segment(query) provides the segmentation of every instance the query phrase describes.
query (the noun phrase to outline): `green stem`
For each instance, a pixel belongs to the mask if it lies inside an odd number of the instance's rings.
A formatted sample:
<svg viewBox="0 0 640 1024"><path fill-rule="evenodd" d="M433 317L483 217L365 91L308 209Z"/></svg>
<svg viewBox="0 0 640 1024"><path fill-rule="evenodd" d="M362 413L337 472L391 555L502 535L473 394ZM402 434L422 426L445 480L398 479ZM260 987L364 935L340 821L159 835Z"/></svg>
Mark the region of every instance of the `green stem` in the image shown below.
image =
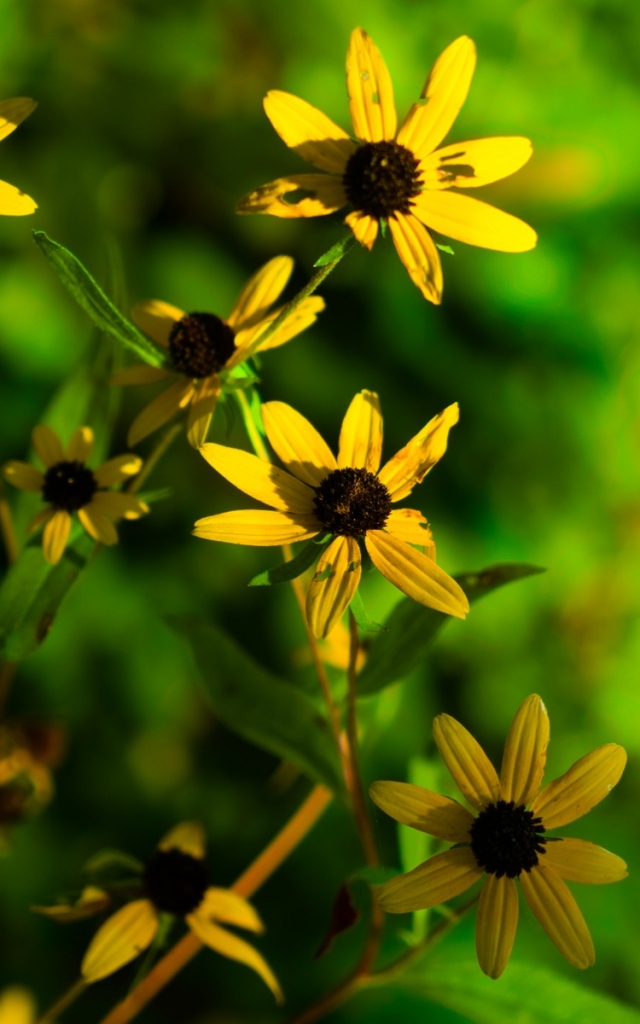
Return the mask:
<svg viewBox="0 0 640 1024"><path fill-rule="evenodd" d="M180 421L171 425L161 436L159 440L149 456L144 463L140 472L132 481L127 489L128 493L134 494L138 492L155 467L167 450L182 428L182 422Z"/></svg>
<svg viewBox="0 0 640 1024"><path fill-rule="evenodd" d="M38 1019L37 1024L52 1024L84 991L88 987L87 983L84 979L80 978Z"/></svg>
<svg viewBox="0 0 640 1024"><path fill-rule="evenodd" d="M350 636L350 644L349 663L347 673L348 686L347 705L347 730L352 778L352 789L353 809L363 845L367 863L372 866L379 866L379 859L367 807L359 769L358 749L359 745L357 713L357 661L359 650L358 624L350 610L349 614Z"/></svg>

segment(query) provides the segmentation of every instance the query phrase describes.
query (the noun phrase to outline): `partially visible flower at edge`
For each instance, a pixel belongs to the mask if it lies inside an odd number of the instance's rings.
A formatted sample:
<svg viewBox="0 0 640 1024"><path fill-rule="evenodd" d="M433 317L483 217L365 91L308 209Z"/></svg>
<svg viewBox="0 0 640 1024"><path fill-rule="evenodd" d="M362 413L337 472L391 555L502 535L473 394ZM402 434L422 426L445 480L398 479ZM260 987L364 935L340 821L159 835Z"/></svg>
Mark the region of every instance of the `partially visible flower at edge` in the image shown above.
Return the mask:
<svg viewBox="0 0 640 1024"><path fill-rule="evenodd" d="M0 103L0 141L14 131L17 126L31 114L38 104L28 97L17 97ZM19 216L31 214L37 209L37 205L33 199L14 186L0 180L0 215Z"/></svg>
<svg viewBox="0 0 640 1024"><path fill-rule="evenodd" d="M21 986L13 985L4 988L0 993L0 1024L35 1024L37 1016L35 1001L29 990Z"/></svg>
<svg viewBox="0 0 640 1024"><path fill-rule="evenodd" d="M463 619L470 606L460 586L426 554L411 545L432 551L432 536L425 516L413 509L392 509L392 504L405 498L445 453L449 430L458 420L458 404L453 404L435 417L380 469L383 427L378 395L366 390L354 396L342 423L337 460L318 431L300 414L286 403L268 402L261 405L266 436L287 469L281 469L250 453L218 444L205 444L200 450L204 458L232 484L278 511L252 510L222 513L197 520L193 534L204 539L259 546L278 546L319 537L333 538L321 555L307 593L306 612L309 625L317 637L326 637L341 617L357 591L361 576L361 538L375 567L402 592L419 603Z"/></svg>
<svg viewBox="0 0 640 1024"><path fill-rule="evenodd" d="M90 459L94 443L94 432L88 427L77 427L65 449L56 433L49 427L41 425L34 428L32 435L33 446L45 469L44 473L28 463L14 460L6 463L3 468L4 479L18 488L41 493L47 507L36 514L29 525L30 532L44 525L43 553L47 562L54 565L61 559L70 535L73 512L77 512L79 520L88 534L99 543L111 546L119 541L113 519L136 519L149 511L149 506L131 494L108 489L139 473L144 460L133 454L126 454L109 459L94 471L85 464Z"/></svg>
<svg viewBox="0 0 640 1024"><path fill-rule="evenodd" d="M249 279L226 321L211 313L187 313L158 299L139 302L132 311L132 320L156 343L169 351L171 370L144 364L132 366L114 374L110 382L115 385L139 385L172 379L173 383L157 397L136 417L129 430L128 442L132 447L166 423L177 413L188 408L187 435L191 446L198 447L204 443L217 402L224 385L223 375L231 372L252 354L282 345L310 326L324 307L324 300L318 296L311 296L303 300L289 318L261 346L259 337L282 310L271 308L285 287L293 270L293 259L280 255L267 263Z"/></svg>
<svg viewBox="0 0 640 1024"><path fill-rule="evenodd" d="M518 919L518 896L515 882L518 878L530 909L561 953L573 966L583 969L595 963L594 943L578 906L565 881L598 885L626 878L627 866L621 858L592 843L579 839L546 837L546 832L577 820L599 803L619 781L626 763L626 751L617 744L607 743L578 760L567 772L541 789L549 737L549 720L543 701L535 694L528 697L516 712L505 743L500 778L477 741L458 721L443 713L434 720L434 737L442 758L475 815L456 801L412 784L386 781L373 783L369 791L374 802L395 820L456 845L436 855L412 871L393 878L378 889L379 904L386 912L403 913L433 907L462 894L485 874L479 904L476 931L476 950L481 970L492 978L498 978L506 967L512 951Z"/></svg>
<svg viewBox="0 0 640 1024"><path fill-rule="evenodd" d="M534 247L538 238L534 230L520 219L451 189L483 186L515 173L528 161L532 151L530 140L520 136L499 137L461 142L437 148L451 128L468 94L477 54L472 39L460 36L441 54L427 78L420 100L414 103L398 131L392 82L380 52L365 31L358 27L351 33L346 69L349 104L356 141L319 110L297 96L276 89L267 93L264 103L266 114L285 144L305 160L328 174L293 174L257 188L239 201L236 211L242 214L262 213L284 218L312 217L334 213L349 203L354 210L344 219L360 243L371 250L382 224L388 224L399 257L424 297L435 304L441 301L443 278L439 253L427 229L475 246L508 252L522 252Z"/></svg>

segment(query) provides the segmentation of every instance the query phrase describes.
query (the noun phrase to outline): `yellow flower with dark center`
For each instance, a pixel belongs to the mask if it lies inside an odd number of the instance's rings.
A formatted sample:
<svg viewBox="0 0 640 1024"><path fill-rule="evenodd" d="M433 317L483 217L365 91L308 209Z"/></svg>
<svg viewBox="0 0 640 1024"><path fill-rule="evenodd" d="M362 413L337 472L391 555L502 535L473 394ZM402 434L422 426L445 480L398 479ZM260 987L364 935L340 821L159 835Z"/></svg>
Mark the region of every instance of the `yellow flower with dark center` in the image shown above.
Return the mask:
<svg viewBox="0 0 640 1024"><path fill-rule="evenodd" d="M230 925L260 934L264 929L258 914L249 902L232 890L210 886L206 862L203 828L196 822L187 822L177 826L164 837L152 858L147 862L142 879L144 896L125 905L109 918L96 933L83 959L81 973L87 983L93 983L113 973L132 960L151 945L159 930L161 915L167 914L184 919L189 928L203 943L222 955L246 965L256 971L269 987L278 1001L282 1002L282 993L278 981L263 957L248 943L221 925Z"/></svg>
<svg viewBox="0 0 640 1024"><path fill-rule="evenodd" d="M224 375L230 373L252 354L283 345L312 324L324 306L324 300L316 295L306 298L283 324L261 344L260 336L281 311L272 307L287 284L293 269L293 259L280 255L268 262L248 281L226 321L211 313L185 313L178 308L157 300L142 301L131 311L134 322L158 344L168 350L171 369L142 365L133 366L115 374L110 383L120 385L143 384L172 379L172 383L138 415L129 430L128 443L133 446L166 423L179 411L188 409L187 436L193 448L204 443L224 381Z"/></svg>
<svg viewBox="0 0 640 1024"><path fill-rule="evenodd" d="M624 748L610 742L579 759L565 774L541 788L549 736L549 721L545 706L537 695L530 695L517 710L505 744L500 778L479 744L463 726L448 715L439 715L434 722L434 738L446 765L475 815L452 799L411 784L376 781L369 790L375 803L395 820L456 845L379 887L379 903L386 912L401 913L433 907L463 893L484 875L476 928L476 950L481 969L492 978L499 978L507 965L514 941L518 917L517 877L531 910L556 946L572 965L582 969L594 964L595 954L589 930L575 900L564 880L588 884L602 884L621 880L628 874L623 859L592 843L580 839L547 837L547 832L579 819L599 803L619 780L627 762Z"/></svg>
<svg viewBox="0 0 640 1024"><path fill-rule="evenodd" d="M432 536L424 515L412 509L393 509L393 504L408 496L445 452L449 429L458 421L458 407L454 404L432 419L412 440L380 469L384 428L377 394L364 390L353 398L342 424L337 460L314 426L291 407L281 402L266 402L261 408L267 437L288 471L246 452L213 443L199 449L206 460L231 483L277 511L246 511L222 513L198 520L193 533L205 539L260 546L280 545L331 535L333 539L320 556L314 577L308 589L306 607L308 621L316 637L325 637L337 623L354 596L361 578L361 538L375 567L399 589L417 602L463 619L470 605L458 584L435 563Z"/></svg>
<svg viewBox="0 0 640 1024"><path fill-rule="evenodd" d="M378 50L365 31L357 27L350 37L346 71L348 96L355 141L318 109L292 94L274 89L264 98L265 111L277 133L300 157L329 174L294 174L263 185L240 200L236 211L243 214L264 213L284 218L311 217L333 213L349 203L353 209L345 221L361 244L372 249L382 223L388 224L397 252L414 283L428 300L439 304L444 283L438 250L426 228L465 243L506 252L523 252L536 246L537 234L522 220L451 189L474 188L494 182L519 170L531 156L531 141L522 137L494 137L439 146L454 122L466 98L475 66L476 53L473 41L465 36L458 38L441 54L427 78L420 100L413 104L398 131L391 77Z"/></svg>
<svg viewBox="0 0 640 1024"><path fill-rule="evenodd" d="M0 102L0 141L12 133L19 124L31 114L37 105L32 99L25 97L20 97ZM18 216L31 214L38 208L33 199L15 187L3 181L0 181L0 215Z"/></svg>
<svg viewBox="0 0 640 1024"><path fill-rule="evenodd" d="M61 559L70 536L72 513L76 512L83 527L92 538L105 545L117 544L119 538L113 521L120 518L136 519L150 510L146 504L131 494L108 490L139 472L143 460L134 454L126 454L108 460L97 469L91 470L86 464L90 458L94 443L93 431L88 427L76 428L65 450L56 433L48 426L36 426L32 434L33 447L45 468L44 473L28 463L13 460L4 465L3 474L7 481L22 489L41 493L47 506L32 519L29 529L34 530L44 525L43 552L47 562L54 565Z"/></svg>

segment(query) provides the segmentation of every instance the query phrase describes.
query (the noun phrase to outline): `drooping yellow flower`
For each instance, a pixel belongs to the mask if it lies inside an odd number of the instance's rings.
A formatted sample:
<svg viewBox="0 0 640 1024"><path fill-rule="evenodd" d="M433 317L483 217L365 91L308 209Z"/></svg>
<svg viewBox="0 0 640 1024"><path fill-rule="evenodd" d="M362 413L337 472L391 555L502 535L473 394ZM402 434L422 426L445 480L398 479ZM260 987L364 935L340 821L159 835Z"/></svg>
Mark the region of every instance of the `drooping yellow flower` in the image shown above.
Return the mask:
<svg viewBox="0 0 640 1024"><path fill-rule="evenodd" d="M307 591L306 610L308 621L316 637L325 637L342 616L359 586L361 571L361 538L375 567L399 589L417 602L463 619L470 605L458 584L439 567L433 558L411 545L432 550L432 537L426 520L418 510L391 508L394 503L407 497L446 451L448 431L458 421L458 406L454 404L435 417L380 470L383 424L377 394L364 390L353 398L342 424L337 460L316 429L292 407L277 401L262 405L264 428L272 446L287 468L287 472L252 454L216 444L205 444L200 450L205 459L229 481L254 498L277 510L228 512L199 519L193 533L205 539L260 546L281 545L331 535L332 541L320 556L316 573Z"/></svg>
<svg viewBox="0 0 640 1024"><path fill-rule="evenodd" d="M0 1024L35 1024L37 1016L35 1000L31 994L25 987L15 985L4 988L0 994Z"/></svg>
<svg viewBox="0 0 640 1024"><path fill-rule="evenodd" d="M96 470L90 470L86 464L90 458L94 442L93 431L88 427L76 428L65 450L56 433L48 426L36 426L32 434L33 447L45 468L44 473L28 463L13 460L4 465L3 474L7 481L22 489L41 493L47 506L31 520L29 529L34 530L44 525L43 552L47 562L54 565L61 559L69 538L73 512L77 512L80 522L89 535L101 544L112 545L119 541L114 521L119 518L136 519L150 510L146 504L131 494L108 490L139 472L143 460L134 454L126 454L108 460Z"/></svg>
<svg viewBox="0 0 640 1024"><path fill-rule="evenodd" d="M264 929L258 914L249 902L232 890L210 886L205 860L205 845L202 827L196 822L187 822L174 827L161 841L153 857L147 862L142 879L143 896L125 905L109 918L96 933L82 961L81 974L88 983L93 983L113 973L132 960L151 945L160 927L160 915L165 914L183 918L190 929L203 943L222 955L245 964L259 974L280 1003L282 994L278 981L263 957L248 943L222 926L229 925L261 934Z"/></svg>
<svg viewBox="0 0 640 1024"><path fill-rule="evenodd" d="M333 213L349 203L354 210L344 220L361 244L372 249L382 223L388 224L397 252L414 283L430 302L440 303L443 283L438 250L426 228L465 243L506 252L521 252L534 248L538 236L528 224L492 206L451 189L474 188L494 182L519 170L531 156L531 141L522 137L496 137L439 146L454 122L466 98L475 66L475 45L466 35L455 40L439 57L426 80L420 100L413 104L398 131L391 77L378 50L366 32L359 27L352 32L347 57L347 89L355 141L316 107L291 94L274 89L264 98L265 111L277 133L300 157L329 174L293 174L261 186L241 199L236 210L241 214L264 213L284 218L311 217Z"/></svg>
<svg viewBox="0 0 640 1024"><path fill-rule="evenodd" d="M0 141L12 133L19 124L31 114L37 105L35 101L26 97L20 97L0 102ZM32 214L38 206L33 199L15 187L3 181L0 181L0 215L18 216Z"/></svg>
<svg viewBox="0 0 640 1024"><path fill-rule="evenodd" d="M255 352L281 346L312 324L324 306L324 300L317 295L306 298L280 328L260 345L259 337L280 312L280 308L271 309L288 282L293 269L293 259L279 255L266 264L248 281L226 321L211 313L188 313L159 300L143 301L134 307L132 314L133 321L158 344L168 349L172 369L163 369L144 364L130 367L115 374L111 383L121 385L136 385L171 379L172 383L137 416L129 430L128 443L133 446L166 423L179 411L188 409L187 436L192 446L198 447L204 443L223 384L222 374L230 372Z"/></svg>
<svg viewBox="0 0 640 1024"><path fill-rule="evenodd" d="M375 782L369 791L374 802L395 820L457 845L379 887L379 903L386 912L402 913L436 906L464 892L484 875L476 928L476 950L481 969L490 977L498 979L507 965L514 941L518 917L518 897L515 879L519 880L528 905L555 945L573 966L584 969L594 963L595 953L589 930L575 900L564 880L588 884L602 884L621 880L628 874L623 859L592 843L580 839L547 837L546 832L577 820L599 803L619 780L627 762L624 748L610 742L579 759L566 773L541 789L549 737L549 721L545 706L537 695L530 695L516 712L505 745L500 778L479 744L463 726L448 715L439 715L434 722L434 738L446 765L475 815L456 801L408 783Z"/></svg>

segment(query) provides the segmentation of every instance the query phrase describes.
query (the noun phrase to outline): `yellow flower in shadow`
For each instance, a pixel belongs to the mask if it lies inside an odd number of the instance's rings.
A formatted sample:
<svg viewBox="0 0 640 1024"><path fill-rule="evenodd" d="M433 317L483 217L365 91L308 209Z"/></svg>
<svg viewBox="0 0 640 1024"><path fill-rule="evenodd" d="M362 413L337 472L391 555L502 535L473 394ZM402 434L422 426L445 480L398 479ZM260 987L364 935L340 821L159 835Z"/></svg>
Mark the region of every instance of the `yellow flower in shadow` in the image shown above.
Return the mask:
<svg viewBox="0 0 640 1024"><path fill-rule="evenodd" d="M411 784L385 781L374 783L369 791L374 802L395 820L455 845L431 858L412 871L393 878L378 889L379 904L387 912L402 913L433 907L463 893L484 875L476 928L476 950L481 970L491 978L498 978L506 968L513 946L518 918L518 896L515 879L519 880L528 905L557 948L573 966L583 969L593 964L595 956L591 935L566 881L598 885L621 880L628 874L623 859L592 843L580 839L547 837L547 831L577 820L599 803L619 780L626 764L625 749L610 742L579 759L564 775L541 788L549 736L549 721L545 706L537 695L530 695L517 710L506 741L500 777L471 733L445 713L434 720L434 738L445 763L474 814L452 799Z"/></svg>
<svg viewBox="0 0 640 1024"><path fill-rule="evenodd" d="M17 126L31 114L37 105L35 101L26 97L20 97L0 102L0 141L14 131ZM0 180L0 215L19 216L31 214L37 209L37 205L33 199L14 186Z"/></svg>

